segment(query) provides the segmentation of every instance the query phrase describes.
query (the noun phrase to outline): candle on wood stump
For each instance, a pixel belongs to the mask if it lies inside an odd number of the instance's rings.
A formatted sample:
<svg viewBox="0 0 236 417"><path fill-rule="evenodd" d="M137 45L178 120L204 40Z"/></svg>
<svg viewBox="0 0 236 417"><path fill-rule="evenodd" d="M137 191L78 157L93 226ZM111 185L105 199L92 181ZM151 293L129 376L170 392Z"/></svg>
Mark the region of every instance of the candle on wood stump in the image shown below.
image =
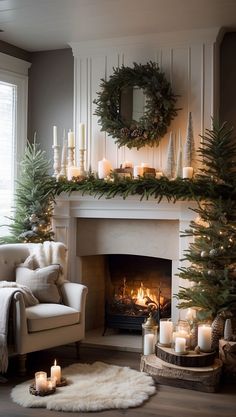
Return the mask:
<svg viewBox="0 0 236 417"><path fill-rule="evenodd" d="M112 169L112 167L111 163L107 159L103 158L103 160L98 161L98 175L99 179L103 179L107 177L110 173Z"/></svg>
<svg viewBox="0 0 236 417"><path fill-rule="evenodd" d="M164 345L171 345L172 339L173 328L173 324L172 321L163 319L161 319L160 322L160 329L159 338L159 342Z"/></svg>
<svg viewBox="0 0 236 417"><path fill-rule="evenodd" d="M178 353L184 353L186 349L186 339L183 337L176 337L175 342L175 352Z"/></svg>
<svg viewBox="0 0 236 417"><path fill-rule="evenodd" d="M47 390L47 373L43 371L40 371L35 373L35 387L36 391L41 392L43 392Z"/></svg>
<svg viewBox="0 0 236 417"><path fill-rule="evenodd" d="M212 335L212 329L211 325L206 324L202 324L198 326L198 345L201 351L205 352L209 352L211 351Z"/></svg>
<svg viewBox="0 0 236 417"><path fill-rule="evenodd" d="M61 367L57 365L57 361L55 359L53 367L52 365L51 368L51 379L55 378L56 379L56 383L60 383L61 381Z"/></svg>
<svg viewBox="0 0 236 417"><path fill-rule="evenodd" d="M183 167L183 178L186 179L191 179L193 176L193 167Z"/></svg>
<svg viewBox="0 0 236 417"><path fill-rule="evenodd" d="M144 355L149 355L154 353L154 342L155 338L154 334L145 334L144 337L144 346L143 344Z"/></svg>
<svg viewBox="0 0 236 417"><path fill-rule="evenodd" d="M133 168L133 163L130 161L124 161L122 164L122 168L124 169L125 168Z"/></svg>

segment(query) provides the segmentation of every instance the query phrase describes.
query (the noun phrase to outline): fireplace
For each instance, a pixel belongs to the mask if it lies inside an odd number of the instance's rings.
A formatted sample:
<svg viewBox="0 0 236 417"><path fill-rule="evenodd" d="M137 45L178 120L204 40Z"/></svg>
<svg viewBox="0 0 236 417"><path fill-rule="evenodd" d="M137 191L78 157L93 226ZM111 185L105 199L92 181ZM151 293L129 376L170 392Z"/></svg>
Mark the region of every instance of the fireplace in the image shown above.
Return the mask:
<svg viewBox="0 0 236 417"><path fill-rule="evenodd" d="M147 256L127 255L108 255L108 277L105 284L105 324L104 334L107 328L125 329L141 331L141 325L151 312L157 323L161 317L171 317L171 261Z"/></svg>
<svg viewBox="0 0 236 417"><path fill-rule="evenodd" d="M108 257L112 255L125 255L140 256L157 259L169 262L169 274L171 281L169 288L171 303L171 319L176 322L179 318L185 319L185 311L179 311L176 306L177 302L174 295L178 293L179 286L183 286L187 284L177 276L179 267L185 265L179 261L184 257L184 251L188 248L191 238L187 237L180 237L182 231L188 227L190 220L194 219L195 215L193 211L188 209L197 207L193 202L186 202L178 201L174 203L164 200L159 203L154 199L140 201L138 196L129 197L125 200L119 197L111 199L102 198L98 199L90 196L83 196L78 192L74 192L69 196L65 194L57 197L53 221L53 226L57 240L65 242L68 248L69 272L69 279L74 282L81 282L88 286L89 292L87 299L86 324L88 329L104 327L105 307L105 284L109 278L108 269ZM124 277L120 277L122 286ZM148 287L145 281L144 286Z"/></svg>

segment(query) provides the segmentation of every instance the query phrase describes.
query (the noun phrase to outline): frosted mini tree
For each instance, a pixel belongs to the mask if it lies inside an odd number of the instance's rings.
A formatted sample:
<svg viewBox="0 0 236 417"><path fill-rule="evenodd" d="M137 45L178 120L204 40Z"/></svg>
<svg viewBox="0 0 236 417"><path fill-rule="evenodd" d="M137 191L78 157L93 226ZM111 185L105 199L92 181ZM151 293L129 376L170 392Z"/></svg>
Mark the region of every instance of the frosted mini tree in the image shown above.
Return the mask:
<svg viewBox="0 0 236 417"><path fill-rule="evenodd" d="M188 117L187 129L186 140L184 146L184 166L189 167L193 166L193 163L195 155L194 136L193 129L192 114L193 113L189 112Z"/></svg>
<svg viewBox="0 0 236 417"><path fill-rule="evenodd" d="M235 162L236 158L236 146L232 138L232 129L228 128L226 124L219 126L214 123L212 130L207 130L203 138L204 146L199 151L205 164L198 176L199 180L205 182L207 187L218 185L218 194L203 203L199 203L199 207L195 211L197 215L196 220L190 223L190 228L185 231L184 236L193 236L194 240L185 254L185 260L190 261L190 266L180 268L180 277L191 282L191 286L187 288L181 288L177 296L179 303L178 307L184 309L191 307L198 309L198 319L213 319L222 311L233 311L236 306L236 200L235 196L236 174Z"/></svg>
<svg viewBox="0 0 236 417"><path fill-rule="evenodd" d="M17 182L15 197L15 209L14 216L10 218L11 222L9 227L10 235L1 238L0 243L23 242L42 242L48 240L53 240L53 232L51 228L51 222L56 180L48 174L52 164L47 160L45 152L38 149L37 145L34 140L33 144L28 143L21 165L20 179Z"/></svg>
<svg viewBox="0 0 236 417"><path fill-rule="evenodd" d="M168 148L167 153L167 157L165 175L169 178L174 178L175 172L175 168L174 149L174 144L172 131L170 134Z"/></svg>

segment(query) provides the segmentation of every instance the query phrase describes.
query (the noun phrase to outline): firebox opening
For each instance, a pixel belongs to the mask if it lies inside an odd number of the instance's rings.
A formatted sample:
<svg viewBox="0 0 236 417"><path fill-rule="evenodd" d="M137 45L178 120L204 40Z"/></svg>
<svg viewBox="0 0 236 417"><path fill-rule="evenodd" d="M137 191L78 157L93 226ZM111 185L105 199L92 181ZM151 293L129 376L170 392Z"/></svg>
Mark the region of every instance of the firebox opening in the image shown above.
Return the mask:
<svg viewBox="0 0 236 417"><path fill-rule="evenodd" d="M171 317L171 274L172 262L169 260L146 256L128 255L122 255L108 255L108 278L105 286L106 290L105 299L105 332L107 328L126 329L130 330L141 331L141 325L149 314L151 312L158 322L161 317Z"/></svg>

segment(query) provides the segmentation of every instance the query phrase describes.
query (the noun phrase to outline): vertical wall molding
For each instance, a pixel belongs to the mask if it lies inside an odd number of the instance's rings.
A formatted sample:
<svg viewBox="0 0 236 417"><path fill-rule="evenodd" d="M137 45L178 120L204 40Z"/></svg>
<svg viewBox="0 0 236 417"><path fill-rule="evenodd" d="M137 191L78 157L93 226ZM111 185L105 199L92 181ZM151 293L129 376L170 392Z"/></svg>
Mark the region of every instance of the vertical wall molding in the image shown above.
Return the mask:
<svg viewBox="0 0 236 417"><path fill-rule="evenodd" d="M219 35L219 28L157 34L90 41L71 44L75 59L74 110L76 139L78 135L78 124L82 122L86 123L86 136L87 146L86 165L96 171L98 161L104 157L110 160L114 168L119 166L124 159L132 160L134 164L146 162L158 169L164 169L165 165L169 134L171 130L177 139L179 130L184 142L186 135L187 118L188 112L192 112L195 141L195 148L200 147L200 137L206 128L211 128L211 119L219 108L217 86ZM161 139L160 147L152 148L146 147L139 150L118 147L109 135L100 131L97 118L94 114L95 106L93 102L100 88L101 78L109 79L114 67L125 65L130 66L133 62L144 63L151 60L157 61L162 71L164 71L172 86L174 92L178 97L177 107L181 108L177 116L172 122L166 136Z"/></svg>

